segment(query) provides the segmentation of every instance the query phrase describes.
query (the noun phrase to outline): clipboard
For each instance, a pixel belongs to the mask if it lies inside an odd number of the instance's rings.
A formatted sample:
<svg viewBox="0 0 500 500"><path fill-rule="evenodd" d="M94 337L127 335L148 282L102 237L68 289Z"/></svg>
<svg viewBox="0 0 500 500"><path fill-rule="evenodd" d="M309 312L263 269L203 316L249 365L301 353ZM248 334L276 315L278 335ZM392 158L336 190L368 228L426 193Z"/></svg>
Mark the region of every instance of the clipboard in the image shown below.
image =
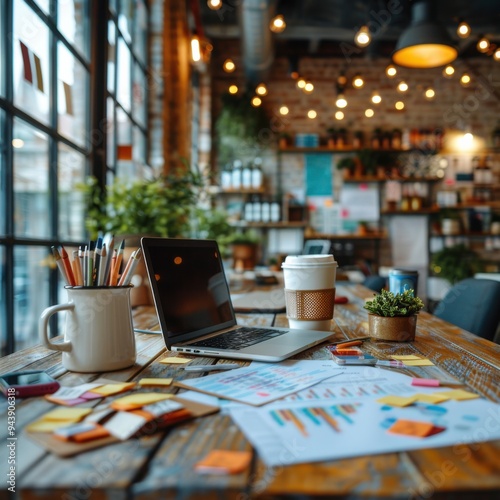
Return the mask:
<svg viewBox="0 0 500 500"><path fill-rule="evenodd" d="M50 433L32 432L24 431L24 434L39 444L48 451L53 453L58 456L63 458L73 456L91 450L115 443L124 442L113 436L109 436L99 439L82 443L78 443L69 441L62 441L56 438ZM160 431L178 423L185 422L195 418L215 413L219 411L219 407L200 403L174 396L170 400L180 402L190 413L185 419L175 421L170 424L165 424L157 430Z"/></svg>

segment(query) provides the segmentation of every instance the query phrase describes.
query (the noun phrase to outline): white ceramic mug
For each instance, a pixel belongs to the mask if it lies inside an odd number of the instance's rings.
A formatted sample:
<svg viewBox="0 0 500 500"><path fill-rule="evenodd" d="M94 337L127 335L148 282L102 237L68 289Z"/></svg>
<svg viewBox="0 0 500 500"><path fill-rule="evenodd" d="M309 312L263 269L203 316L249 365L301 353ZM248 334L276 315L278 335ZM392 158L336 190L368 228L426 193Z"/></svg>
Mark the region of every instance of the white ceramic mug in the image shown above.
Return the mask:
<svg viewBox="0 0 500 500"><path fill-rule="evenodd" d="M283 270L287 316L290 328L295 329L305 329L327 331L331 330L331 320L333 319L335 292L335 284L337 263L332 255L316 254L318 255L309 255L287 256L282 266Z"/></svg>
<svg viewBox="0 0 500 500"><path fill-rule="evenodd" d="M131 313L130 296L131 286L124 287L66 287L68 294L68 303L55 305L44 310L41 315L39 322L39 333L41 341L47 348L58 351L62 351L62 364L68 370L78 372L97 372L112 371L128 367L134 364L136 359L136 346ZM51 316L60 311L67 311L66 327L63 342L54 343L49 339L48 330L48 323Z"/></svg>

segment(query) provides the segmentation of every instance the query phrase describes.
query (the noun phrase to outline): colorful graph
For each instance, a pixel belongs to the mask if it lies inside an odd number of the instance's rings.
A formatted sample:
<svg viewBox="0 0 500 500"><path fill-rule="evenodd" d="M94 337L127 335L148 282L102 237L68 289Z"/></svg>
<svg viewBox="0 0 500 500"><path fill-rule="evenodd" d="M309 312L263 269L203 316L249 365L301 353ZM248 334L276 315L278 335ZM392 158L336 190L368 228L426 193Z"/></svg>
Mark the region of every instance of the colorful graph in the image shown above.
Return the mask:
<svg viewBox="0 0 500 500"><path fill-rule="evenodd" d="M352 417L357 411L358 404L343 404L320 407L309 407L273 410L268 413L276 424L281 427L294 427L305 437L309 436L308 429L312 427L327 426L336 433L341 433L342 431L340 424L342 422L350 424L354 423Z"/></svg>
<svg viewBox="0 0 500 500"><path fill-rule="evenodd" d="M337 385L331 382L321 383L315 386L291 395L286 398L287 401L302 401L340 399L340 398L344 399L347 397L355 397L355 398L389 394L386 388L381 384L373 383L361 384L351 384L347 383L342 385Z"/></svg>

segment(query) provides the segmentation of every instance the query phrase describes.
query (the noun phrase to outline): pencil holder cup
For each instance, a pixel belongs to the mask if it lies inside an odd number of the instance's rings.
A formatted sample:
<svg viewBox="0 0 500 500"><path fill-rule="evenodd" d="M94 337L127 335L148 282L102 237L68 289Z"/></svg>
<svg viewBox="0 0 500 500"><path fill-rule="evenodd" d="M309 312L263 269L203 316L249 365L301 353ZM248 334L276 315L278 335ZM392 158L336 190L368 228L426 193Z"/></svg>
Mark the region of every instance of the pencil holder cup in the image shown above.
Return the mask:
<svg viewBox="0 0 500 500"><path fill-rule="evenodd" d="M101 372L112 371L128 367L134 364L136 359L136 346L131 313L130 296L132 286L108 287L71 287L67 286L68 302L49 307L42 312L39 322L39 333L41 341L47 348L62 352L62 364L68 370L78 372ZM61 311L67 311L66 325L63 342L55 343L50 340L48 324L50 317Z"/></svg>

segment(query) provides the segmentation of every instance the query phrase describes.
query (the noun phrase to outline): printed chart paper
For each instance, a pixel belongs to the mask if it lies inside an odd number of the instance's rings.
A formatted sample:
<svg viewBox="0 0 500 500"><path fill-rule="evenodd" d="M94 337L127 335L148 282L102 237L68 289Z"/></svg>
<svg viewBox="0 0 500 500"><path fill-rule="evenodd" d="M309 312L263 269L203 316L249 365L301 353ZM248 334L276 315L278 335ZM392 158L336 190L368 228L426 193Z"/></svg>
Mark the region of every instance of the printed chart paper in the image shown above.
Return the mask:
<svg viewBox="0 0 500 500"><path fill-rule="evenodd" d="M234 421L257 450L260 457L269 466L274 466L331 460L360 456L425 448L455 445L500 439L500 406L483 399L471 401L450 401L438 405L419 403L405 408L391 407L377 403L374 399L368 398L348 399L331 402L322 401L276 402L263 407L235 406L229 410ZM418 430L431 423L437 432L425 435ZM396 434L393 430L404 426L410 434Z"/></svg>
<svg viewBox="0 0 500 500"><path fill-rule="evenodd" d="M310 387L325 379L341 374L343 370L331 360L319 361L302 360L300 361L291 360L275 364L259 364L199 378L176 382L178 386L199 391L220 397L258 406Z"/></svg>

